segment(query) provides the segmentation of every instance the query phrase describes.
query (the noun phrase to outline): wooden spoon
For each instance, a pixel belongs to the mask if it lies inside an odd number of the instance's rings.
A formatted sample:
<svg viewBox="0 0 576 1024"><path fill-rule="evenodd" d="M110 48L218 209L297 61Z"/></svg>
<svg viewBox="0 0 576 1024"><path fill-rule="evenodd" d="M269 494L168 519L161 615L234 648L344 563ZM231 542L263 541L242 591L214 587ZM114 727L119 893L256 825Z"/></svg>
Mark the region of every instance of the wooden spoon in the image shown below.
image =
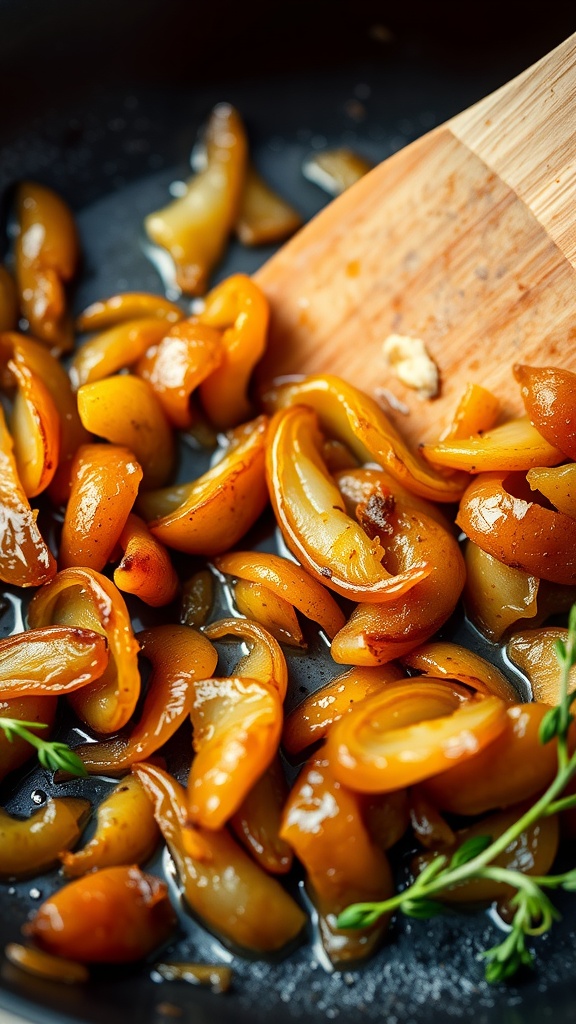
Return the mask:
<svg viewBox="0 0 576 1024"><path fill-rule="evenodd" d="M257 272L255 278L270 300L272 315L271 342L256 377L262 386L278 374L334 372L377 397L391 391L411 412L395 417L405 436L414 442L435 438L450 418L468 381L484 384L502 400L504 414L523 412L518 385L511 374L514 362L576 368L576 33L535 64L495 92L391 156L328 205ZM382 342L393 333L421 339L440 370L440 396L424 401L397 380L383 355Z"/></svg>

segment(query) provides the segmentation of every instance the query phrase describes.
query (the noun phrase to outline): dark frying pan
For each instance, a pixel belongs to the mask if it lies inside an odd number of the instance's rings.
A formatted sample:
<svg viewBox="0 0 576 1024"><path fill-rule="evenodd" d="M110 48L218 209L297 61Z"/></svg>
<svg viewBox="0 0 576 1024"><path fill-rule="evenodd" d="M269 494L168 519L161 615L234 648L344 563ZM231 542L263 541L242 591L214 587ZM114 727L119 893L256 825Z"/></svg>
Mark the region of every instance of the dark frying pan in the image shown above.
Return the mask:
<svg viewBox="0 0 576 1024"><path fill-rule="evenodd" d="M0 194L5 215L13 183L22 177L35 178L59 190L75 210L84 243L84 268L75 299L77 309L118 290L162 290L162 281L141 248L142 216L166 202L168 184L189 174L189 156L199 128L214 103L225 99L236 105L245 118L255 160L272 183L309 218L328 198L301 175L302 159L316 148L345 143L376 162L523 70L575 29L566 4L531 24L515 5L489 0L471 13L461 4L417 2L405 5L364 0L295 0L291 3L193 3L189 0L59 0L0 0L0 65L4 84L0 117ZM399 922L381 953L362 969L328 974L319 962L313 941L279 963L236 960L234 990L223 998L176 983L156 983L148 965L126 971L104 970L86 987L74 989L17 975L0 955L0 1006L33 1021L124 1024L128 1018L145 1024L254 1022L387 1020L389 1024L431 1024L474 1017L477 1024L539 1024L549 1018L561 1024L575 1020L574 942L569 907L550 940L540 942L538 975L508 987L489 988L475 954L495 941L493 924L487 915L447 916L428 923ZM41 899L59 884L55 872L35 882L0 888L0 947L20 937L20 926ZM183 919L182 934L169 952L176 959L223 960L224 948L188 919ZM5 786L0 798L12 811L30 812L36 790L50 791L50 777L38 770L17 791ZM252 272L269 254L269 249L250 251L232 246L217 278L237 269ZM82 792L96 800L103 789L98 780L70 783L58 792ZM10 600L0 616L0 635L13 630L16 612ZM315 685L300 668L291 702ZM454 620L445 635L460 637L466 625Z"/></svg>

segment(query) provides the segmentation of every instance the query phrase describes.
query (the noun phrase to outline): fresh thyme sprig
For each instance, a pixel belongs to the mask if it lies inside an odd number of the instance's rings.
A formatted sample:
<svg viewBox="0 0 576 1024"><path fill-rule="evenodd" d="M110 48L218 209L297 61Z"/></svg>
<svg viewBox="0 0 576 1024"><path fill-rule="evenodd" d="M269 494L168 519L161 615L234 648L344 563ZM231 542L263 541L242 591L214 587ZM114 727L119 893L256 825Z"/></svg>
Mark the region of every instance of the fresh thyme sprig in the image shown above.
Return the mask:
<svg viewBox="0 0 576 1024"><path fill-rule="evenodd" d="M576 751L570 755L568 735L574 718L572 707L576 699L576 692L568 694L570 669L576 664L576 604L570 611L566 641L557 640L555 648L560 668L560 698L557 706L549 710L542 720L539 736L542 745L556 739L558 763L556 776L548 788L532 806L495 841L487 836L473 837L462 844L450 859L443 855L437 855L405 890L384 901L352 904L341 912L337 920L338 929L366 928L396 909L411 917L428 918L443 912L445 908L441 901L443 893L473 879L490 879L510 885L516 891L509 902L514 912L509 932L501 943L483 952L479 958L486 960L485 977L490 982L500 982L512 977L521 967L533 967L533 955L527 947L527 940L548 931L560 916L545 891L559 889L576 892L576 868L563 874L537 877L524 874L520 871L498 867L494 862L517 838L538 820L576 806L576 795L562 796L567 784L576 773Z"/></svg>
<svg viewBox="0 0 576 1024"><path fill-rule="evenodd" d="M85 777L88 773L82 761L67 744L57 741L46 741L29 730L32 728L37 729L44 729L48 727L45 723L29 722L7 717L0 717L0 727L4 732L8 740L12 742L16 736L25 740L37 749L39 763L47 769L52 771L63 770L70 774Z"/></svg>

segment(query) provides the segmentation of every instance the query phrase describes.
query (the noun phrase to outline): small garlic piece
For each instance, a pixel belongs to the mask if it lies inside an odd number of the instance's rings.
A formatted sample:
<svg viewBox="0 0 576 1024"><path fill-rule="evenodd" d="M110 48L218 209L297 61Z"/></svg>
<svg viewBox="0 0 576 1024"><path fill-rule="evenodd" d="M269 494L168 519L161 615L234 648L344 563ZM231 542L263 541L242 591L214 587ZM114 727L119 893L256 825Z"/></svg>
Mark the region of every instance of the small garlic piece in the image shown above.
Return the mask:
<svg viewBox="0 0 576 1024"><path fill-rule="evenodd" d="M410 388L416 391L421 399L430 399L436 396L439 390L439 374L437 365L430 356L423 341L418 338L396 334L392 334L383 342L382 350L385 357L400 381Z"/></svg>

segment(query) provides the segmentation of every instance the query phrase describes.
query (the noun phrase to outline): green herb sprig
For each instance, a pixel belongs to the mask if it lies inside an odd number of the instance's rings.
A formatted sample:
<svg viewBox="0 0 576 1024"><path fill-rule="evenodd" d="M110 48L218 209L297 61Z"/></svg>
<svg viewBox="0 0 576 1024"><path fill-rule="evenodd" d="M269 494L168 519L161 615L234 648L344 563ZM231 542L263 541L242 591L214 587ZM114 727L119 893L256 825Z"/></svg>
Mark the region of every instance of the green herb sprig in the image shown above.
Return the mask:
<svg viewBox="0 0 576 1024"><path fill-rule="evenodd" d="M555 778L541 797L511 826L495 840L488 836L477 836L465 841L451 858L438 854L405 890L384 901L352 904L338 915L337 927L343 929L367 928L383 916L397 910L410 917L429 918L443 912L445 908L441 901L442 893L475 879L490 879L510 885L516 891L509 902L514 912L509 932L502 942L479 955L486 962L485 977L491 983L501 982L513 976L521 967L534 967L534 958L527 945L530 938L546 933L560 916L545 890L562 890L576 892L576 868L561 875L529 876L517 870L502 868L493 862L524 832L539 820L576 806L576 795L562 796L567 784L576 774L576 751L570 755L568 737L574 717L572 711L576 693L568 693L570 669L576 664L576 604L570 611L566 641L558 640L554 646L561 673L559 703L547 712L541 723L539 738L543 745L556 739L558 764Z"/></svg>
<svg viewBox="0 0 576 1024"><path fill-rule="evenodd" d="M44 723L30 722L8 717L0 717L0 727L4 732L7 738L11 742L17 737L24 739L37 749L38 760L42 766L51 771L63 770L72 775L86 777L88 773L81 759L67 744L57 741L47 741L37 735L29 729L44 729L49 727Z"/></svg>

